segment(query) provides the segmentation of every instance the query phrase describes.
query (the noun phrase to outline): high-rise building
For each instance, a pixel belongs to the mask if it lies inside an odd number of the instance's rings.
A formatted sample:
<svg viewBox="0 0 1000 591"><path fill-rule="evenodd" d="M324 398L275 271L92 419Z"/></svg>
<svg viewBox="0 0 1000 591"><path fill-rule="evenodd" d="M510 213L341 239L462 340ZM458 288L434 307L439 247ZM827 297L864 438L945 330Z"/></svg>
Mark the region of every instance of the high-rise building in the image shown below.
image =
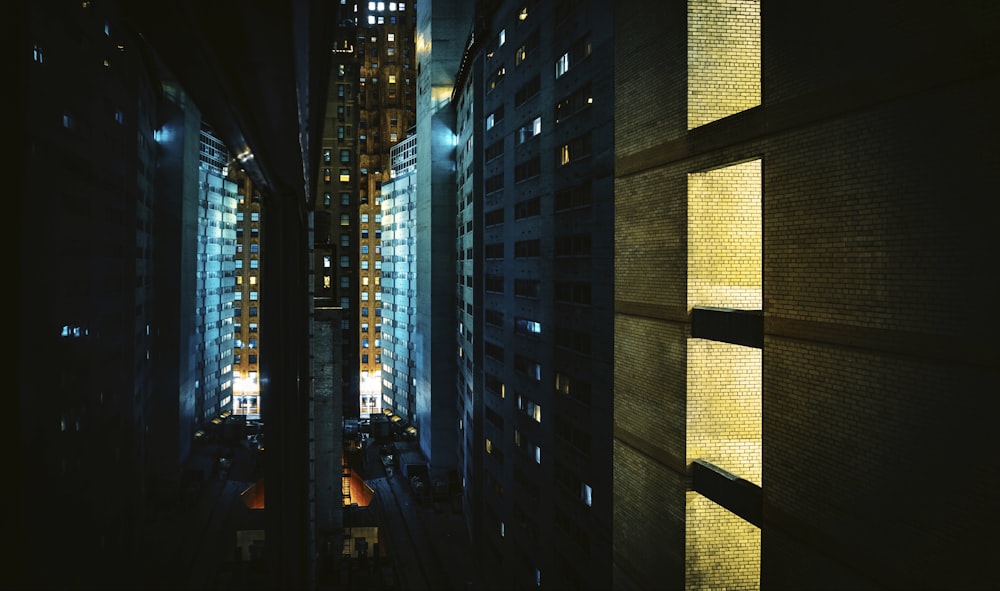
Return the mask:
<svg viewBox="0 0 1000 591"><path fill-rule="evenodd" d="M236 288L235 260L243 245L237 241L236 221L237 213L237 184L228 177L229 153L225 145L213 132L210 126L203 124L200 131L199 146L196 281L195 287L196 331L201 337L196 367L195 396L196 414L204 424L232 411L234 335L233 317L243 317L242 308L247 308L250 322L259 319L256 291L250 291L248 301L235 299L243 294ZM248 244L251 254L259 254L259 242L252 241Z"/></svg>
<svg viewBox="0 0 1000 591"><path fill-rule="evenodd" d="M485 578L496 587L610 588L611 579L612 470L612 342L614 217L613 166L614 45L610 4L500 2L482 6L463 64L455 105L458 111L457 238L452 250L457 261L458 379L462 435L466 503Z"/></svg>
<svg viewBox="0 0 1000 591"><path fill-rule="evenodd" d="M326 299L350 312L343 318L345 334L343 352L345 365L358 366L358 372L344 371L344 417L357 417L380 411L381 329L381 206L382 184L389 181L390 148L403 139L415 122L415 3L409 2L342 3L336 20L319 180L314 205L314 263L319 270L314 277L316 301Z"/></svg>
<svg viewBox="0 0 1000 591"><path fill-rule="evenodd" d="M615 114L614 531L615 588L873 589L990 588L999 581L987 565L997 525L998 447L992 425L998 367L996 316L976 305L993 298L982 273L995 266L996 245L989 236L997 208L993 198L1000 126L994 99L999 86L997 4L964 2L943 10L931 3L787 3L691 0L685 3L615 2Z"/></svg>
<svg viewBox="0 0 1000 591"><path fill-rule="evenodd" d="M18 200L21 226L19 297L19 369L14 407L17 427L14 459L17 521L9 529L25 555L11 557L38 587L128 586L152 541L147 522L178 484L198 428L227 408L231 397L232 305L235 194L223 173L227 151L203 125L202 114L112 3L65 2L27 8L25 32L31 50L25 78L24 180ZM58 557L60 568L51 568L52 557Z"/></svg>
<svg viewBox="0 0 1000 591"><path fill-rule="evenodd" d="M345 12L348 6L337 7L341 12L336 15L328 85L319 171L312 207L312 293L315 307L337 307L343 311L338 319L342 345L337 362L341 364L342 417L359 417L360 335L359 311L359 246L358 201L359 195L356 87L359 68L355 49L357 36L353 12Z"/></svg>
<svg viewBox="0 0 1000 591"><path fill-rule="evenodd" d="M261 331L266 330L260 314L261 273L260 262L262 215L261 194L256 190L250 177L236 165L231 165L228 170L230 179L236 183L238 198L236 216L236 251L234 263L235 282L240 314L233 317L233 396L231 410L233 414L256 418L260 417L260 391L259 364Z"/></svg>
<svg viewBox="0 0 1000 591"><path fill-rule="evenodd" d="M416 385L415 358L409 336L414 327L416 298L415 287L416 258L415 254L416 202L416 178L415 171L417 134L412 133L390 149L391 161L390 180L382 185L382 271L381 275L382 311L382 331L381 406L405 420L411 428L416 416Z"/></svg>
<svg viewBox="0 0 1000 591"><path fill-rule="evenodd" d="M16 281L17 303L12 307L20 339L16 350L12 444L10 489L15 498L4 529L15 542L5 560L15 581L20 573L32 573L37 587L93 586L108 579L107 572L128 581L127 561L141 540L141 523L157 469L149 462L147 428L155 411L157 334L154 224L156 164L156 82L145 66L138 39L123 27L116 7L77 2L52 4L18 3L25 20L16 60L26 86L13 116L22 134L15 146L23 159L10 170L22 175L15 200L20 277Z"/></svg>
<svg viewBox="0 0 1000 591"><path fill-rule="evenodd" d="M453 0L435 1L420 3L417 13L417 82L418 86L416 132L420 139L416 145L415 274L416 305L413 330L410 338L413 348L416 384L414 422L421 452L427 458L432 478L446 478L457 466L457 448L456 429L458 418L456 394L455 328L457 324L455 309L455 194L456 114L452 100L455 80L474 13L474 3Z"/></svg>

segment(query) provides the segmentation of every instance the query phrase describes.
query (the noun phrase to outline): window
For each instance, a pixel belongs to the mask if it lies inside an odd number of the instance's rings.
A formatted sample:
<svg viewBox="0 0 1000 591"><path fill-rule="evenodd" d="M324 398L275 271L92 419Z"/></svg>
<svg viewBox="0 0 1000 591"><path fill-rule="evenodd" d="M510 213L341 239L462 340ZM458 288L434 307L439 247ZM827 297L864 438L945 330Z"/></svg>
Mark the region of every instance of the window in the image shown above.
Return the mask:
<svg viewBox="0 0 1000 591"><path fill-rule="evenodd" d="M555 343L556 346L571 350L586 355L591 354L591 337L590 333L562 327L556 328Z"/></svg>
<svg viewBox="0 0 1000 591"><path fill-rule="evenodd" d="M327 164L331 163L332 159L332 153L331 149L327 148L326 147L323 151L323 162Z"/></svg>
<svg viewBox="0 0 1000 591"><path fill-rule="evenodd" d="M502 293L504 289L504 279L502 275L489 274L485 274L484 289L490 292ZM498 312L499 316L494 318L499 321L495 324L501 324L503 315L504 314Z"/></svg>
<svg viewBox="0 0 1000 591"><path fill-rule="evenodd" d="M340 201L341 205L350 205L350 194L343 191L340 195Z"/></svg>
<svg viewBox="0 0 1000 591"><path fill-rule="evenodd" d="M492 193L504 189L504 177L502 173L486 179L484 188L486 193Z"/></svg>
<svg viewBox="0 0 1000 591"><path fill-rule="evenodd" d="M524 279L515 279L514 286L514 292L516 296L527 297L539 297L540 289L540 280Z"/></svg>
<svg viewBox="0 0 1000 591"><path fill-rule="evenodd" d="M555 256L559 257L568 256L589 256L591 253L591 234L575 234L573 235L564 235L555 237Z"/></svg>
<svg viewBox="0 0 1000 591"><path fill-rule="evenodd" d="M575 42L566 53L563 54L557 61L555 67L557 79L568 71L570 67L580 62L590 55L592 50L590 38L588 34Z"/></svg>
<svg viewBox="0 0 1000 591"><path fill-rule="evenodd" d="M487 92L494 90L504 78L506 73L505 66L501 64L491 75L487 82Z"/></svg>
<svg viewBox="0 0 1000 591"><path fill-rule="evenodd" d="M323 199L323 204L325 207L329 207L331 203L331 194L328 192L324 192Z"/></svg>
<svg viewBox="0 0 1000 591"><path fill-rule="evenodd" d="M540 253L540 240L536 239L531 240L517 241L514 245L514 254L515 258L538 257Z"/></svg>
<svg viewBox="0 0 1000 591"><path fill-rule="evenodd" d="M592 200L591 191L591 184L589 180L581 184L556 192L554 202L554 206L556 211L564 210L573 208L589 206Z"/></svg>
<svg viewBox="0 0 1000 591"><path fill-rule="evenodd" d="M518 354L514 354L514 362L515 370L526 375L535 381L541 381L541 365L536 361Z"/></svg>
<svg viewBox="0 0 1000 591"><path fill-rule="evenodd" d="M343 226L349 226L350 224L350 215L346 213L342 213L340 219L340 225Z"/></svg>
<svg viewBox="0 0 1000 591"><path fill-rule="evenodd" d="M540 90L540 75L536 75L523 85L515 92L514 99L514 103L515 107L519 106L523 103L537 94Z"/></svg>
<svg viewBox="0 0 1000 591"><path fill-rule="evenodd" d="M504 116L504 112L503 105L501 105L491 113L487 115L486 120L486 129L488 130L492 128L503 120Z"/></svg>
<svg viewBox="0 0 1000 591"><path fill-rule="evenodd" d="M501 139L487 147L485 154L485 160L488 162L494 159L503 155L504 149L503 140Z"/></svg>
<svg viewBox="0 0 1000 591"><path fill-rule="evenodd" d="M533 320L517 317L519 318L515 318L515 332L519 334L528 335L537 335L541 333L541 324L538 322Z"/></svg>
<svg viewBox="0 0 1000 591"><path fill-rule="evenodd" d="M591 286L589 283L567 282L561 282L557 281L554 285L554 291L555 301L579 304L591 304Z"/></svg>
<svg viewBox="0 0 1000 591"><path fill-rule="evenodd" d="M351 151L343 148L340 152L340 163L346 163L350 162Z"/></svg>
<svg viewBox="0 0 1000 591"><path fill-rule="evenodd" d="M518 132L518 143L523 143L541 133L541 116L537 117L527 124L521 127Z"/></svg>
<svg viewBox="0 0 1000 591"><path fill-rule="evenodd" d="M539 197L536 197L516 203L514 217L517 219L540 215L540 211L541 201Z"/></svg>
<svg viewBox="0 0 1000 591"><path fill-rule="evenodd" d="M350 174L350 170L346 168L341 168L339 175L339 180L342 182L350 182L351 178Z"/></svg>
<svg viewBox="0 0 1000 591"><path fill-rule="evenodd" d="M540 160L537 156L529 160L516 165L514 172L514 179L516 183L539 175L541 171L541 165Z"/></svg>
<svg viewBox="0 0 1000 591"><path fill-rule="evenodd" d="M590 82L558 102L555 107L555 121L557 125L572 115L581 111L589 107L593 103L593 99Z"/></svg>
<svg viewBox="0 0 1000 591"><path fill-rule="evenodd" d="M501 241L501 243L493 243L485 245L485 258L488 260L502 259L504 256L504 245Z"/></svg>
<svg viewBox="0 0 1000 591"><path fill-rule="evenodd" d="M340 258L340 267L343 268L349 268L350 266L350 257L347 255L342 255Z"/></svg>
<svg viewBox="0 0 1000 591"><path fill-rule="evenodd" d="M487 227L496 225L504 223L504 208L499 208L494 210L490 211L485 214L485 225Z"/></svg>
<svg viewBox="0 0 1000 591"><path fill-rule="evenodd" d="M558 166L565 165L572 161L578 160L590 155L591 151L591 134L588 132L571 140L567 143L557 148L556 155L556 162Z"/></svg>

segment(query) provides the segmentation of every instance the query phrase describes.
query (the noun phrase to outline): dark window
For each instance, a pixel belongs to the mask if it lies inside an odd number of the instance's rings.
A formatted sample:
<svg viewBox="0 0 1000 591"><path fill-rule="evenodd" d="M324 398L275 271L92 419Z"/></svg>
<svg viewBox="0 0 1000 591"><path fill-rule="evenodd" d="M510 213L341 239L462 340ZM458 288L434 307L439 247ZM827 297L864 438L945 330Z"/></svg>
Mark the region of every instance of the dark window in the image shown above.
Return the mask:
<svg viewBox="0 0 1000 591"><path fill-rule="evenodd" d="M532 240L518 241L514 243L514 254L515 258L538 257L540 253L540 240L536 239Z"/></svg>
<svg viewBox="0 0 1000 591"><path fill-rule="evenodd" d="M485 215L485 224L487 227L504 223L504 208L500 208L487 212Z"/></svg>
<svg viewBox="0 0 1000 591"><path fill-rule="evenodd" d="M515 211L514 215L515 219L533 216L540 215L540 207L541 203L540 198L536 197L515 204Z"/></svg>

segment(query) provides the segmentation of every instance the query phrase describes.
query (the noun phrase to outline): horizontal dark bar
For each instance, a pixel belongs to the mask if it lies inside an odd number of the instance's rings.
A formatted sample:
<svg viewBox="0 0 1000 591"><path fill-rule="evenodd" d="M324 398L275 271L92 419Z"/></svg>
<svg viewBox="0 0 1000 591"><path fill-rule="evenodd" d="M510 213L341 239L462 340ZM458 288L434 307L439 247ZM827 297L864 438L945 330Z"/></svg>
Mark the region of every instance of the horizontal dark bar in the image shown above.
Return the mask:
<svg viewBox="0 0 1000 591"><path fill-rule="evenodd" d="M763 315L762 310L744 310L727 308L707 307L694 307L691 313L692 337L724 342L758 348L763 348Z"/></svg>
<svg viewBox="0 0 1000 591"><path fill-rule="evenodd" d="M693 490L756 526L760 528L762 511L762 489L755 484L737 476L704 460L699 459L692 462L692 486Z"/></svg>

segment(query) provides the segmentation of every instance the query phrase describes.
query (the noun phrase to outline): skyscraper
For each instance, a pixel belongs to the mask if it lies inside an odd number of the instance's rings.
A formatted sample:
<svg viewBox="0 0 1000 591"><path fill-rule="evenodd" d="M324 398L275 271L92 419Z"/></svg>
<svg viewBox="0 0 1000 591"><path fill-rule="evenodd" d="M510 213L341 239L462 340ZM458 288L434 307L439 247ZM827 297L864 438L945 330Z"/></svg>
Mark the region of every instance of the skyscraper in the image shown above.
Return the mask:
<svg viewBox="0 0 1000 591"><path fill-rule="evenodd" d="M315 294L319 302L326 298L348 311L344 319L344 330L351 334L344 339L345 364L360 368L344 372L345 390L344 417L354 417L379 411L381 358L381 205L382 184L389 181L390 148L403 139L415 122L416 78L414 48L414 4L405 2L370 2L341 5L336 21L322 153L321 175L313 208L315 220L315 269Z"/></svg>
<svg viewBox="0 0 1000 591"><path fill-rule="evenodd" d="M266 324L261 322L260 307L261 280L260 259L262 218L262 203L260 193L256 190L250 177L235 164L228 169L229 176L236 184L238 196L236 216L236 251L234 263L236 290L240 304L240 316L234 316L233 361L233 392L232 413L257 419L260 415L260 381L259 377L260 335Z"/></svg>
<svg viewBox="0 0 1000 591"><path fill-rule="evenodd" d="M458 369L462 463L471 528L483 566L484 580L497 587L609 588L611 581L612 480L611 475L612 391L613 229L613 43L610 8L600 4L502 2L482 5L462 65L455 103L458 112L457 239L453 247L457 262Z"/></svg>
<svg viewBox="0 0 1000 591"><path fill-rule="evenodd" d="M410 423L414 422L416 415L416 377L415 357L409 336L414 328L416 299L415 282L416 262L415 245L416 215L416 134L412 134L391 148L390 181L383 184L382 212L382 279L381 283L383 336L381 382L381 406Z"/></svg>

